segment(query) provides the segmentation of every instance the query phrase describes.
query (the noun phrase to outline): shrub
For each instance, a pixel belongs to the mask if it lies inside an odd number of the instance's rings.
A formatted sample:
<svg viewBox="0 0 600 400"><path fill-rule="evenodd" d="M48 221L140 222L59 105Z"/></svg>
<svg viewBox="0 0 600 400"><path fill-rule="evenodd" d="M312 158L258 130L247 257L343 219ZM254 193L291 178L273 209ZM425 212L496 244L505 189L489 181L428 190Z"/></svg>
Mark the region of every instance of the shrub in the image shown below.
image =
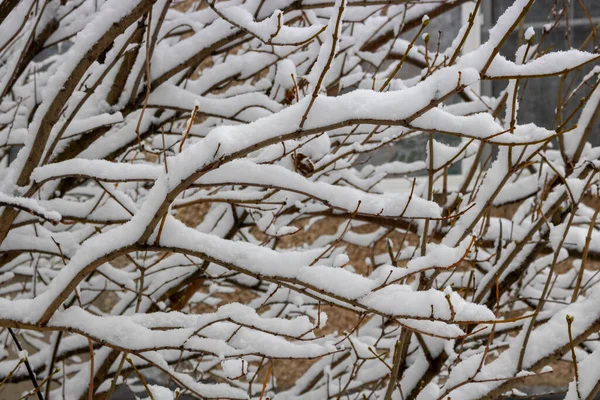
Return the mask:
<svg viewBox="0 0 600 400"><path fill-rule="evenodd" d="M519 30L534 0L517 0L499 17L484 44L468 51L464 45L474 29L474 12L447 48L442 48L429 22L464 5L465 1L414 2L385 0L172 2L168 0L5 1L0 4L0 120L2 171L0 230L0 335L5 345L0 370L4 385L29 380L37 398L109 398L116 385L127 381L154 399L173 399L182 391L196 398L491 399L516 388L527 376L551 373L545 366L566 356L576 367L568 398L589 398L599 391L596 351L600 318L598 279L590 263L600 255L597 200L600 149L589 144L599 112L600 94L595 26L582 1L577 4L590 18L587 50L553 51L552 30L570 16L556 5L544 30L521 32L514 62L499 53ZM556 117L542 127L519 119L519 104L526 104L528 82L560 78ZM388 145L400 148L414 138L422 138L425 161L369 163L369 157ZM314 360L301 378L279 385L273 362L279 358L288 369L305 359ZM326 309L354 312L357 322L343 331L328 330ZM383 193L382 180L399 176L412 184L398 194ZM490 80L506 85L496 97L481 96L475 86ZM456 188L448 185L449 169L462 163L464 171ZM348 245L371 252L368 262L347 255ZM497 209L514 203L511 215L498 216ZM170 384L150 384L168 376ZM334 227L331 235L315 225Z"/></svg>

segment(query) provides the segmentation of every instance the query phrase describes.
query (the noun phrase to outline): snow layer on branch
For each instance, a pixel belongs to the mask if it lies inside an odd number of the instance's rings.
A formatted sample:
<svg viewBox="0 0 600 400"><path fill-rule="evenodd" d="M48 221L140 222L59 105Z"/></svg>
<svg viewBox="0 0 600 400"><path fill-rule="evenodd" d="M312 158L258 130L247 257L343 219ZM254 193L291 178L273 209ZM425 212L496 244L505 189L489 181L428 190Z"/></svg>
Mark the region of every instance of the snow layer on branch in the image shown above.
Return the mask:
<svg viewBox="0 0 600 400"><path fill-rule="evenodd" d="M432 243L427 245L426 255L421 257L417 257L410 260L406 266L408 270L415 271L419 271L435 267L442 268L446 268L457 265L460 261L466 257L472 243L471 238L468 237L460 243L459 247L449 247L443 244L438 244Z"/></svg>
<svg viewBox="0 0 600 400"><path fill-rule="evenodd" d="M87 132L102 126L109 126L123 121L123 115L119 112L112 114L106 113L85 118L77 119L71 122L62 137L66 138Z"/></svg>
<svg viewBox="0 0 600 400"><path fill-rule="evenodd" d="M570 50L566 51L557 51L546 54L538 58L521 65L512 62L500 55L496 56L485 74L490 77L507 77L556 75L575 68L581 65L597 60L600 56L595 54L577 50Z"/></svg>
<svg viewBox="0 0 600 400"><path fill-rule="evenodd" d="M218 316L211 321L210 318L200 318L195 325L187 327L168 328L169 323L161 326L159 318L174 321L182 318L180 313L158 313L155 319L152 314L140 315L138 319L124 316L115 316L99 317L77 307L71 307L67 310L56 312L48 324L49 328L77 331L113 347L143 352L161 349L176 349L183 348L188 351L204 353L228 357L258 352L268 357L287 358L318 357L337 350L333 344L310 341L291 342L275 335L293 333L288 329L279 329L271 324L275 329L269 333L269 327L265 327L263 333L247 328L238 329L245 323L238 324L217 321L228 321L227 313ZM293 334L300 336L309 331L301 331L297 323ZM160 327L164 329L150 329L137 321L146 322L153 322L147 325ZM227 342L223 339L232 335L237 329L236 340ZM288 321L280 319L279 327L285 327ZM194 332L201 332L203 337L196 337ZM263 329L258 320L256 325ZM293 322L287 326L292 328Z"/></svg>
<svg viewBox="0 0 600 400"><path fill-rule="evenodd" d="M400 123L429 105L431 101L437 99L454 90L459 77L459 69L451 67L437 72L424 81L407 90L381 93L363 90L357 90L335 98L320 96L316 99L313 108L320 111L309 116L303 130L316 130L327 129L334 125L339 125L347 121L396 121ZM214 159L243 151L260 143L272 143L297 134L299 125L309 99L305 98L298 103L275 114L245 125L231 126L221 126L213 129L205 139L189 147L182 153L168 160L170 174L169 179L171 189ZM453 124L458 128L462 129L466 136L472 135L479 138L482 127L480 122L469 123L469 116L459 124ZM478 74L473 70L463 70L461 82L466 84L478 80ZM439 123L454 116L442 112ZM519 138L523 135L516 134L509 137ZM505 142L512 142L507 136ZM525 133L530 133L528 128Z"/></svg>
<svg viewBox="0 0 600 400"><path fill-rule="evenodd" d="M427 168L427 164L423 161L416 161L407 163L399 161L395 161L381 165L375 166L371 164L365 166L361 171L361 176L366 177L370 175L376 174L383 173L390 175L398 174L399 175L404 175L423 170Z"/></svg>
<svg viewBox="0 0 600 400"><path fill-rule="evenodd" d="M71 176L80 176L94 178L103 181L122 181L131 180L140 181L155 180L161 175L163 168L157 166L140 164L118 163L101 160L72 159L58 163L49 164L42 167L38 167L32 174L32 179L37 182Z"/></svg>
<svg viewBox="0 0 600 400"><path fill-rule="evenodd" d="M351 212L357 211L362 214L375 214L385 216L398 216L423 218L427 217L440 218L441 211L438 205L415 196L411 198L406 194L394 196L373 195L348 187L335 186L321 182L312 182L298 174L276 165L259 165L245 160L237 160L226 164L215 170L203 175L199 182L205 184L224 184L257 185L267 187L276 187L307 194L321 200L331 207Z"/></svg>
<svg viewBox="0 0 600 400"><path fill-rule="evenodd" d="M198 106L199 112L204 114L221 116L232 117L249 107L262 107L272 112L281 110L282 106L261 93L248 93L222 99L214 98L208 98L196 95L188 90L178 87L170 83L166 83L153 91L148 101L148 107L173 108L183 110L189 110L194 104Z"/></svg>
<svg viewBox="0 0 600 400"><path fill-rule="evenodd" d="M409 319L399 319L400 323L405 326L416 331L425 333L433 336L445 338L458 338L462 337L466 334L459 326L445 323L438 321L419 320Z"/></svg>
<svg viewBox="0 0 600 400"><path fill-rule="evenodd" d="M50 109L51 105L70 77L88 51L102 38L109 29L139 6L140 0L108 0L100 8L92 21L75 36L74 43L63 57L60 67L50 78L44 90L41 103L28 129L29 135L23 150L19 152L17 158L10 168L16 173L22 169L27 160L29 154L32 150L34 140L41 126L42 120Z"/></svg>
<svg viewBox="0 0 600 400"><path fill-rule="evenodd" d="M276 318L264 318L258 315L254 309L248 306L237 303L232 303L223 306L213 313L207 313L199 315L191 315L178 312L143 314L138 314L131 317L131 320L138 324L147 328L196 328L204 325L208 325L216 321L229 320L247 326L254 326L263 330L288 336L300 336L311 330L315 327L306 316L295 318L291 320Z"/></svg>
<svg viewBox="0 0 600 400"><path fill-rule="evenodd" d="M227 20L251 33L265 43L271 43L281 45L291 45L305 42L316 35L325 28L324 26L317 24L305 27L294 27L285 25L283 11L277 10L268 18L266 18L259 22L254 21L252 14L242 7L219 7L218 2L216 6L219 13Z"/></svg>
<svg viewBox="0 0 600 400"><path fill-rule="evenodd" d="M404 90L381 93L368 90L356 90L344 95L333 98L321 96L316 100L314 107L318 107L321 112L310 115L305 125L305 129L310 129L317 126L350 120L365 120L368 124L368 120L394 121L400 121L410 117L419 111L427 107L432 101L440 99L455 90L459 81L459 72L461 77L460 84L469 85L479 80L478 73L472 69L466 69L462 70L456 67L450 67L438 71L425 80L414 86ZM467 129L468 134L472 134Z"/></svg>
<svg viewBox="0 0 600 400"><path fill-rule="evenodd" d="M297 277L301 282L309 284L317 288L331 291L336 294L345 298L354 300L367 295L373 289L375 282L358 274L346 270L341 268L336 268L314 265L316 266L301 268ZM338 282L342 284L335 284Z"/></svg>
<svg viewBox="0 0 600 400"><path fill-rule="evenodd" d="M493 117L487 113L481 113L468 116L457 116L449 114L438 107L427 112L423 115L415 119L412 123L413 126L424 129L450 133L455 132L461 132L463 136L481 139L488 139L496 144L522 144L537 143L549 140L555 135L555 132L532 124L518 125L512 134L495 121Z"/></svg>
<svg viewBox="0 0 600 400"><path fill-rule="evenodd" d="M35 215L38 215L49 221L58 222L61 220L61 216L58 212L54 211L49 211L38 203L36 200L30 198L18 197L12 197L0 192L0 205L7 206L13 206L20 209L27 211Z"/></svg>
<svg viewBox="0 0 600 400"><path fill-rule="evenodd" d="M413 246L405 247L399 255L398 260L409 258L411 259L404 268L394 267L390 265L385 265L378 268L370 277L380 284L387 282L395 282L406 277L413 276L417 273L431 269L435 269L442 270L457 267L459 262L467 257L469 249L472 244L470 236L460 243L458 247L449 247L443 244L439 244L431 243L427 245L426 256L414 257L416 250Z"/></svg>
<svg viewBox="0 0 600 400"><path fill-rule="evenodd" d="M303 252L287 252L279 253L264 247L259 247L248 243L227 241L211 235L206 235L186 227L172 218L167 218L161 238L161 245L181 249L188 249L216 263L226 263L228 268L248 273L254 276L271 277L304 285L310 288L320 289L337 297L342 301L356 300L363 307L371 308L383 314L394 316L424 318L432 318L450 320L453 316L445 294L437 290L415 291L404 285L391 285L370 293L376 282L340 268L307 266L323 251L319 249ZM458 321L473 321L494 320L494 315L486 307L469 303L456 294L451 292L450 297L455 312L454 319Z"/></svg>
<svg viewBox="0 0 600 400"><path fill-rule="evenodd" d="M452 318L452 313L447 300L443 292L432 289L425 291L413 291L408 285L389 285L361 299L361 303L371 308L380 310L384 313L390 315L409 315L422 318L428 318L430 317L449 320ZM458 322L461 321L486 321L494 320L495 316L487 307L467 302L456 294L452 294L450 300L452 301L454 310L456 313L454 320Z"/></svg>

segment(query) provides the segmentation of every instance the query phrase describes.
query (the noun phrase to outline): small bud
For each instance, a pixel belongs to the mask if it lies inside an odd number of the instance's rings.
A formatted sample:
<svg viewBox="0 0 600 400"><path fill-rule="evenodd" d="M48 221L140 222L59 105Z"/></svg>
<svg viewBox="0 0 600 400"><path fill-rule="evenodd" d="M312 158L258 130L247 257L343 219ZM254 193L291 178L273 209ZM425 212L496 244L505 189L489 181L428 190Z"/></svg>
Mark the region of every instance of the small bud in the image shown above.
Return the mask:
<svg viewBox="0 0 600 400"><path fill-rule="evenodd" d="M570 315L566 315L566 319L567 323L571 324L574 320L574 317Z"/></svg>
<svg viewBox="0 0 600 400"><path fill-rule="evenodd" d="M532 45L534 43L535 39L535 31L533 27L529 27L526 31L524 36L526 41L529 45Z"/></svg>
<svg viewBox="0 0 600 400"><path fill-rule="evenodd" d="M422 25L423 27L427 27L428 26L430 22L430 18L426 15L424 15L422 19Z"/></svg>
<svg viewBox="0 0 600 400"><path fill-rule="evenodd" d="M427 44L429 42L430 38L430 37L429 33L424 33L422 36L423 41Z"/></svg>

